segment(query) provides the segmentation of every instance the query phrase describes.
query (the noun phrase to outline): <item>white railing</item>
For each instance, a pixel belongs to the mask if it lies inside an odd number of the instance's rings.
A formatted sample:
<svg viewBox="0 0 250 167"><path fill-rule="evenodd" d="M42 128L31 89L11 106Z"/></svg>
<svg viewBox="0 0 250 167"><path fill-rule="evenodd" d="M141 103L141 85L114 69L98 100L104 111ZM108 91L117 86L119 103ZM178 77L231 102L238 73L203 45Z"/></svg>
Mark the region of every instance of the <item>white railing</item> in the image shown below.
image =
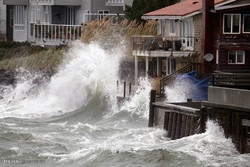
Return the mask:
<svg viewBox="0 0 250 167"><path fill-rule="evenodd" d="M107 0L107 3L124 3L124 0Z"/></svg>
<svg viewBox="0 0 250 167"><path fill-rule="evenodd" d="M124 17L124 14L119 14L119 15L115 13L106 14L90 13L84 13L83 16L83 23L86 24L89 22L87 21L94 20L99 19L99 20L104 18L108 19L112 19L110 18L114 19L114 22L117 18L118 20L118 17Z"/></svg>
<svg viewBox="0 0 250 167"><path fill-rule="evenodd" d="M36 5L34 4L46 5L50 5L54 4L54 0L29 0L31 4Z"/></svg>
<svg viewBox="0 0 250 167"><path fill-rule="evenodd" d="M61 43L59 44L70 42L81 38L81 25L68 25L50 24L42 24L32 23L30 24L31 28L31 38L34 42L41 41L44 43L48 42L52 43L51 42Z"/></svg>

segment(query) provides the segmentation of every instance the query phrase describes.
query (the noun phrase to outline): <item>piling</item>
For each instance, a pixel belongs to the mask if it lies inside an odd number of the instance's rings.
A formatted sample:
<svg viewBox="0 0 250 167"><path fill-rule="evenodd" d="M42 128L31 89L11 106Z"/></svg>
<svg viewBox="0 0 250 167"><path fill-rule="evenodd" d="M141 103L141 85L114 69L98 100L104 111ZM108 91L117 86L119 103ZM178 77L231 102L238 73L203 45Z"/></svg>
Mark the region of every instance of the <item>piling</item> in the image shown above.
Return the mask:
<svg viewBox="0 0 250 167"><path fill-rule="evenodd" d="M176 130L175 139L179 139L181 135L181 131L182 121L182 114L179 113L177 116L177 121Z"/></svg>
<svg viewBox="0 0 250 167"><path fill-rule="evenodd" d="M154 119L154 108L153 103L155 102L156 94L156 90L151 90L150 97L150 103L149 118L149 122L148 127L153 127Z"/></svg>
<svg viewBox="0 0 250 167"><path fill-rule="evenodd" d="M164 129L167 130L168 130L169 114L169 112L165 112L164 125Z"/></svg>
<svg viewBox="0 0 250 167"><path fill-rule="evenodd" d="M131 95L131 91L132 83L130 81L129 86L129 95Z"/></svg>
<svg viewBox="0 0 250 167"><path fill-rule="evenodd" d="M171 111L169 114L168 128L168 133L167 137L171 138L169 137L171 137L172 129L173 115L173 114Z"/></svg>
<svg viewBox="0 0 250 167"><path fill-rule="evenodd" d="M126 82L124 82L124 96L123 96L125 99L126 95Z"/></svg>
<svg viewBox="0 0 250 167"><path fill-rule="evenodd" d="M190 130L189 135L193 135L194 133L195 125L194 118L195 117L191 116L190 121Z"/></svg>
<svg viewBox="0 0 250 167"><path fill-rule="evenodd" d="M182 120L181 133L180 138L185 137L185 132L186 124L186 120L187 116L186 115L182 115Z"/></svg>
<svg viewBox="0 0 250 167"><path fill-rule="evenodd" d="M190 116L187 116L186 121L185 134L185 136L189 136L190 130Z"/></svg>
<svg viewBox="0 0 250 167"><path fill-rule="evenodd" d="M177 113L173 113L173 119L172 126L171 139L174 140L175 139L176 131L176 127L177 117Z"/></svg>

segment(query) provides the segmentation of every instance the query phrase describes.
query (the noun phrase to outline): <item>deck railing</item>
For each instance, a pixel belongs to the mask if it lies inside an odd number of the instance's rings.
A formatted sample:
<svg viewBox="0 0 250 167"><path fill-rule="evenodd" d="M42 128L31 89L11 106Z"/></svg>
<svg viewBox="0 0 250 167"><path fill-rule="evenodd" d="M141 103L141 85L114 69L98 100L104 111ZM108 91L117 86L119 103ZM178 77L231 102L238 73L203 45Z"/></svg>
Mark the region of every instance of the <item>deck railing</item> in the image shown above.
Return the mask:
<svg viewBox="0 0 250 167"><path fill-rule="evenodd" d="M45 4L43 5L50 4L54 4L54 0L29 0L30 4Z"/></svg>
<svg viewBox="0 0 250 167"><path fill-rule="evenodd" d="M84 13L83 16L83 23L86 24L89 22L87 21L94 20L100 20L105 18L106 19L113 19L114 24L118 19L123 19L125 15L124 14L120 14L112 13L107 14L91 13Z"/></svg>
<svg viewBox="0 0 250 167"><path fill-rule="evenodd" d="M213 73L211 79L211 86L228 87L233 88L246 89L250 89L250 72L246 73L240 72L242 73L225 72L219 72L217 73Z"/></svg>
<svg viewBox="0 0 250 167"><path fill-rule="evenodd" d="M194 49L194 40L195 38L191 36L179 37L165 37L159 36L141 35L136 35L134 36L133 37L133 50L146 51L162 50L167 51L193 51Z"/></svg>
<svg viewBox="0 0 250 167"><path fill-rule="evenodd" d="M107 3L124 3L124 0L106 0Z"/></svg>
<svg viewBox="0 0 250 167"><path fill-rule="evenodd" d="M30 24L31 28L31 37L34 41L41 40L45 42L47 41L54 42L52 41L56 42L61 41L65 43L79 39L80 39L81 35L81 25L68 25L50 24L42 24L32 23Z"/></svg>

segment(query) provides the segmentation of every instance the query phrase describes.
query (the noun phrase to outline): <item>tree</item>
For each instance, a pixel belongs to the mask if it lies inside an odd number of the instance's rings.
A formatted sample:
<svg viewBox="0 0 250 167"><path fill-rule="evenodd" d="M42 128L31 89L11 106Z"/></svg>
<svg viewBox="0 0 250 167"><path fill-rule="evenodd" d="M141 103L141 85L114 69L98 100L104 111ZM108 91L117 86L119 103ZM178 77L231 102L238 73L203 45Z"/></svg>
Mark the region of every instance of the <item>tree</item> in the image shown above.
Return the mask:
<svg viewBox="0 0 250 167"><path fill-rule="evenodd" d="M130 6L126 5L125 13L127 18L130 20L136 20L138 22L145 22L141 18L143 14L156 10L170 5L175 3L179 0L134 0L132 6Z"/></svg>

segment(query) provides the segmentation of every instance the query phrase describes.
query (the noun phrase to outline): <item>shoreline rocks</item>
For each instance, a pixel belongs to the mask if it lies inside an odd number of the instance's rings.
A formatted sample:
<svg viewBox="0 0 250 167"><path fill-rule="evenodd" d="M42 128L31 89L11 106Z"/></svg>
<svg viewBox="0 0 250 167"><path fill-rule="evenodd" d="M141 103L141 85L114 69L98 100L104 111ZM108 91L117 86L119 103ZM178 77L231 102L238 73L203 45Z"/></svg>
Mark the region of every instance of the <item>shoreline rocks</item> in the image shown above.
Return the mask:
<svg viewBox="0 0 250 167"><path fill-rule="evenodd" d="M4 70L0 70L0 85L14 85L15 83L15 72L11 71Z"/></svg>

